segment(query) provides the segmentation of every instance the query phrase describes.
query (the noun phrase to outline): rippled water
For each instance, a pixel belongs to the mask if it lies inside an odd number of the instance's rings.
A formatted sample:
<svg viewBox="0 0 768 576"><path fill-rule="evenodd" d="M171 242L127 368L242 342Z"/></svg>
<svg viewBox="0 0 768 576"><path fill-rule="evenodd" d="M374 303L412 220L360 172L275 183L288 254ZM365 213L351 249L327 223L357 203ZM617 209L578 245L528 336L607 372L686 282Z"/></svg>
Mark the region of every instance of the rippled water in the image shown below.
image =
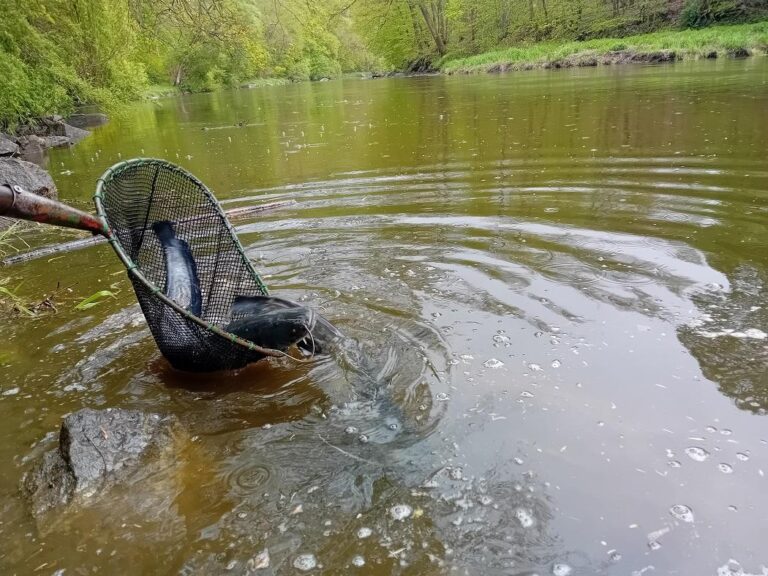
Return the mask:
<svg viewBox="0 0 768 576"><path fill-rule="evenodd" d="M49 163L65 200L85 207L101 171L121 158L158 155L182 164L211 186L228 207L292 198L296 204L236 224L241 241L274 293L315 304L358 344L352 357L292 366L282 361L253 366L235 375L192 376L175 373L160 359L118 261L106 246L4 269L28 295L58 291L59 313L32 320L0 319L0 428L1 562L3 573L240 574L698 574L763 573L768 492L768 315L764 306L768 292L768 61L750 60L458 78L436 77L308 84L184 97L141 105L73 149L55 152ZM51 444L63 414L85 406L142 408L176 413L190 433L175 466L38 527L27 515L16 488L25 469ZM75 301L116 283L119 295L86 312L73 311ZM31 232L30 244L51 240L52 233Z"/></svg>

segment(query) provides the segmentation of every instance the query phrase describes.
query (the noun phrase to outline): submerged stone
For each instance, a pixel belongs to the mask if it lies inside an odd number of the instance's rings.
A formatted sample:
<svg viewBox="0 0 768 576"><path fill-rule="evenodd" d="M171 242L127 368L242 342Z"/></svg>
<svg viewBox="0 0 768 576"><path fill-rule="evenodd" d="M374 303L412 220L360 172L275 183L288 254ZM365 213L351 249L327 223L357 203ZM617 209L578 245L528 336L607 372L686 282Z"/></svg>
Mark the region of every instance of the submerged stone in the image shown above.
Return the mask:
<svg viewBox="0 0 768 576"><path fill-rule="evenodd" d="M77 499L83 501L128 477L136 469L174 451L179 424L175 417L133 410L113 409L100 410L83 409L66 417L61 426L58 447L47 453L22 479L22 491L29 503L33 516L38 517L53 509L69 504Z"/></svg>

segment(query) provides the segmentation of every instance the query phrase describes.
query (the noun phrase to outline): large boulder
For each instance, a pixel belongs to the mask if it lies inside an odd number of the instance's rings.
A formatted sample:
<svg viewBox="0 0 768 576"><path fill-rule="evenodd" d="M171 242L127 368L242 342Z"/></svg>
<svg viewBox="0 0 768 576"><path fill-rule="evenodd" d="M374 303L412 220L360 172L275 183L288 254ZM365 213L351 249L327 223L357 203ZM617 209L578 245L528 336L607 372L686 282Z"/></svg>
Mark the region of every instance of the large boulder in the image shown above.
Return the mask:
<svg viewBox="0 0 768 576"><path fill-rule="evenodd" d="M0 134L0 156L12 156L17 154L19 150L19 147L17 143L3 134Z"/></svg>
<svg viewBox="0 0 768 576"><path fill-rule="evenodd" d="M70 125L64 122L60 116L50 116L42 119L34 133L39 136L55 137L66 137L70 139L72 143L77 143L91 133L89 131Z"/></svg>
<svg viewBox="0 0 768 576"><path fill-rule="evenodd" d="M70 142L73 144L77 143L89 135L91 135L89 131L79 128L63 123L64 131L63 135L69 138Z"/></svg>
<svg viewBox="0 0 768 576"><path fill-rule="evenodd" d="M74 143L70 137L66 136L48 136L42 138L44 142L45 148L52 148L65 147L73 145Z"/></svg>
<svg viewBox="0 0 768 576"><path fill-rule="evenodd" d="M58 447L48 453L23 477L21 488L34 516L39 519L48 512L68 505L88 502L102 492L128 479L139 470L174 460L181 429L178 420L173 416L150 413L135 410L113 409L100 410L82 409L66 417L61 426Z"/></svg>
<svg viewBox="0 0 768 576"><path fill-rule="evenodd" d="M19 159L2 157L0 160L0 184L7 185L19 185L27 191L51 198L57 198L57 188L51 176L44 170L35 164Z"/></svg>

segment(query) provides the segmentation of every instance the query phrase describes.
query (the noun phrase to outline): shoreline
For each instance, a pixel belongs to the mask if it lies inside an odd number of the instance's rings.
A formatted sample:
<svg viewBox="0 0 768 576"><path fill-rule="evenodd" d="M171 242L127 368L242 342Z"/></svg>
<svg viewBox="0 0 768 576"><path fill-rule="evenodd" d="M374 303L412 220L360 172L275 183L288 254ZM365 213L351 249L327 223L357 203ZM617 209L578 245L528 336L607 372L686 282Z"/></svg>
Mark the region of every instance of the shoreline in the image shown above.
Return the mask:
<svg viewBox="0 0 768 576"><path fill-rule="evenodd" d="M623 37L574 41L537 43L525 46L491 51L461 58L446 58L436 66L439 72L447 75L458 74L493 73L542 69L553 69L639 63L662 63L686 60L715 59L724 57L739 58L768 54L768 20L756 23L727 26L716 26L693 30L676 30Z"/></svg>

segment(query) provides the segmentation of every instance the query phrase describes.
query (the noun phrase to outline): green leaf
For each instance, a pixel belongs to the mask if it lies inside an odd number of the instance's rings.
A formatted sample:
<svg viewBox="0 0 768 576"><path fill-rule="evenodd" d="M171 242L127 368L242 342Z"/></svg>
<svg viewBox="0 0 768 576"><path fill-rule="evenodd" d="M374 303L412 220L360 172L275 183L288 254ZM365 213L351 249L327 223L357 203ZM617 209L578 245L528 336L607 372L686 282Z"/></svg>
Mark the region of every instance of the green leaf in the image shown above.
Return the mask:
<svg viewBox="0 0 768 576"><path fill-rule="evenodd" d="M25 305L22 299L13 292L5 287L0 285L0 295L4 295L11 299L16 309L30 317L34 317L37 315Z"/></svg>
<svg viewBox="0 0 768 576"><path fill-rule="evenodd" d="M115 293L108 290L102 290L94 294L83 300L78 304L75 307L76 310L86 310L91 308L97 305L105 299L110 297L115 299Z"/></svg>

